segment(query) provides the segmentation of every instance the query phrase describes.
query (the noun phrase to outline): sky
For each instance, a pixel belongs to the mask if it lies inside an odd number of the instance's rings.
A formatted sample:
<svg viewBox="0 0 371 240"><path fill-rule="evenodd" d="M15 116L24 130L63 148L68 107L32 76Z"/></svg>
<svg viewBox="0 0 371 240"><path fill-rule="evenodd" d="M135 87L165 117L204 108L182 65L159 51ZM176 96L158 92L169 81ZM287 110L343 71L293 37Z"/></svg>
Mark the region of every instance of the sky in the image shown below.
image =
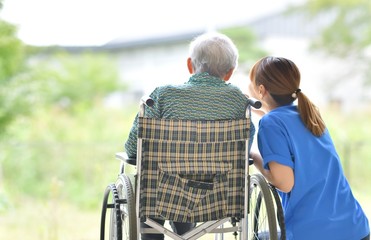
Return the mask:
<svg viewBox="0 0 371 240"><path fill-rule="evenodd" d="M254 1L244 0L133 0L25 0L3 0L3 8L0 12L0 18L12 23L18 26L18 37L28 44L41 46L52 45L76 46L97 45L102 45L116 38L132 39L143 38L155 35L197 30L212 30L218 27L236 23L247 22L252 19L280 10L292 3L303 2L299 0L258 0Z"/></svg>

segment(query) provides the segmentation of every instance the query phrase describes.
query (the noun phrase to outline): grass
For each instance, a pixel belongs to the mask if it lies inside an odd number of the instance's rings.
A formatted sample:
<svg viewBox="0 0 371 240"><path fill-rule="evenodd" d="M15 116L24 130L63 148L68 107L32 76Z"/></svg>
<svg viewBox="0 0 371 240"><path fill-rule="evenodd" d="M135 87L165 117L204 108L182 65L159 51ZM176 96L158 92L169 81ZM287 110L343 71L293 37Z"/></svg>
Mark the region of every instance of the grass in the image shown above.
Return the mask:
<svg viewBox="0 0 371 240"><path fill-rule="evenodd" d="M22 202L22 206L10 210L0 215L0 239L7 240L15 239L32 240L36 239L41 240L89 240L98 239L99 233L99 229L100 213L97 211L89 211L83 210L69 203L61 202L57 200L43 201L36 201L33 199L24 199Z"/></svg>

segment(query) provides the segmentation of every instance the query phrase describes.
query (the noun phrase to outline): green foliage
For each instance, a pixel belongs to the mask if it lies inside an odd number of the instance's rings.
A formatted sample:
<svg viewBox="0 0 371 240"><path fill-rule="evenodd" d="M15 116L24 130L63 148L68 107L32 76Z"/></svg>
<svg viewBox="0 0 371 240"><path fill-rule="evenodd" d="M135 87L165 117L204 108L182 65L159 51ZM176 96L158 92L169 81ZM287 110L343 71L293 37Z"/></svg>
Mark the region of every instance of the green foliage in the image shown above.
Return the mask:
<svg viewBox="0 0 371 240"><path fill-rule="evenodd" d="M324 115L324 119L331 134L332 138L342 162L345 173L352 186L359 190L364 192L369 196L371 196L371 191L368 187L371 183L368 176L369 176L371 169L371 163L369 159L371 155L371 150L369 147L371 143L371 129L367 120L371 118L371 113L370 109L363 111L354 112L347 114L339 115L339 111L329 109L328 111L323 111Z"/></svg>
<svg viewBox="0 0 371 240"><path fill-rule="evenodd" d="M295 9L307 14L312 17L319 17L319 20L329 21L320 34L316 38L312 39L312 50L316 50L324 53L330 56L345 60L349 66L343 77L335 79L338 85L342 81L347 81L350 76L357 75L363 77L363 83L366 88L371 81L371 52L371 2L370 0L308 0L304 5Z"/></svg>
<svg viewBox="0 0 371 240"><path fill-rule="evenodd" d="M75 111L83 111L88 109L93 106L96 101L99 101L108 94L116 90L123 90L126 86L119 84L119 73L115 62L110 59L107 55L94 53L85 53L77 55L72 55L65 52L60 52L49 56L44 56L37 59L33 66L35 76L42 84L44 89L42 92L45 98L45 104L49 106L57 105L63 108Z"/></svg>
<svg viewBox="0 0 371 240"><path fill-rule="evenodd" d="M6 131L9 126L14 121L18 118L29 114L34 108L37 104L37 96L36 94L40 88L37 82L31 82L27 75L20 74L10 79L12 80L3 83L0 89L0 138L4 137Z"/></svg>
<svg viewBox="0 0 371 240"><path fill-rule="evenodd" d="M332 12L335 16L333 20L328 27L325 28L323 34L316 40L315 45L317 47L321 47L327 50L330 54L341 56L346 56L352 54L363 56L365 47L366 49L371 43L371 1L367 0L309 0L307 7L312 14L318 14L322 12Z"/></svg>
<svg viewBox="0 0 371 240"><path fill-rule="evenodd" d="M223 34L225 34L233 40L237 47L239 51L239 61L241 65L250 65L256 61L256 60L261 58L267 55L267 52L265 51L259 46L257 37L255 35L251 30L246 27L234 27L232 28L228 28L220 30Z"/></svg>
<svg viewBox="0 0 371 240"><path fill-rule="evenodd" d="M369 21L371 17L371 2L368 0L343 0L339 1L335 0L309 0L305 8L308 11L315 16L321 13L326 12L330 14L334 14L334 18L324 30L322 35L315 41L315 46L326 50L331 54L343 57L352 54L361 56L365 53L364 49L371 45L371 22Z"/></svg>
<svg viewBox="0 0 371 240"><path fill-rule="evenodd" d="M22 80L19 76L20 71L23 69L24 63L24 45L20 40L16 38L16 27L4 21L0 20L0 86L1 84L0 93L0 136L2 138L7 127L16 117L25 113L28 108L27 104L29 93L27 86L26 88L27 83Z"/></svg>
<svg viewBox="0 0 371 240"><path fill-rule="evenodd" d="M126 87L119 84L118 70L114 61L103 54L84 53L79 55L72 55L64 52L48 53L40 51L29 57L27 69L13 78L5 88L0 88L5 101L1 102L4 119L12 117L12 122L7 125L8 131L7 138L0 140L0 180L6 193L12 192L12 198L21 198L25 196L46 199L52 196L74 202L88 208L95 204L105 186L99 185L108 183L107 177L111 177L118 164L114 159L114 153L121 150L126 130L122 131L118 129L121 125L113 121L123 121L123 112L105 109L103 105L103 98L113 91L122 90ZM33 114L12 115L8 112L14 108L25 109ZM0 201L4 207L7 201L7 194L1 194ZM86 187L86 182L91 182L93 187ZM131 116L130 121L135 117Z"/></svg>
<svg viewBox="0 0 371 240"><path fill-rule="evenodd" d="M21 70L22 65L23 67L24 53L24 46L22 42L16 37L16 32L17 30L15 26L4 21L0 20L0 83L2 84L5 82L9 81L11 77Z"/></svg>
<svg viewBox="0 0 371 240"><path fill-rule="evenodd" d="M362 5L370 7L369 2L368 0L309 0L308 3L309 10L313 12L316 12L332 8L352 8L362 6Z"/></svg>
<svg viewBox="0 0 371 240"><path fill-rule="evenodd" d="M114 159L114 152L121 151L126 129L122 132L118 128L122 126L114 121L122 122L123 117L122 112L106 110L102 105L103 98L113 91L124 90L125 86L119 83L119 76L116 62L107 55L87 52L75 55L60 51L48 52L41 48L33 48L25 47L22 42L15 37L16 28L10 24L0 21L0 181L0 212L14 205L18 205L16 200L28 197L46 199L51 197L70 201L87 208L97 204L100 199L101 193L108 181L108 176L114 180L113 172L117 171L119 165ZM85 184L90 183L93 187ZM135 117L131 116L130 121Z"/></svg>
<svg viewBox="0 0 371 240"><path fill-rule="evenodd" d="M26 197L46 201L53 198L70 203L85 209L97 208L101 202L104 189L108 183L115 181L119 168L119 162L114 157L115 152L123 151L123 145L137 110L137 106L124 109L107 109L96 103L93 108L72 115L65 111L58 108L40 110L30 118L18 119L9 130L12 136L18 136L13 138L0 142L1 155L0 162L3 168L3 186L5 186L5 199L9 199L18 207L17 199L22 199Z"/></svg>
<svg viewBox="0 0 371 240"><path fill-rule="evenodd" d="M24 116L41 108L52 108L57 106L71 112L85 111L94 106L95 103L100 101L108 94L116 90L122 90L126 87L120 84L118 70L115 62L110 59L107 55L100 54L85 53L81 55L72 55L60 52L55 54L36 54L29 57L29 62L26 69L25 68L3 84L0 90L0 133L5 131L8 126L19 116Z"/></svg>

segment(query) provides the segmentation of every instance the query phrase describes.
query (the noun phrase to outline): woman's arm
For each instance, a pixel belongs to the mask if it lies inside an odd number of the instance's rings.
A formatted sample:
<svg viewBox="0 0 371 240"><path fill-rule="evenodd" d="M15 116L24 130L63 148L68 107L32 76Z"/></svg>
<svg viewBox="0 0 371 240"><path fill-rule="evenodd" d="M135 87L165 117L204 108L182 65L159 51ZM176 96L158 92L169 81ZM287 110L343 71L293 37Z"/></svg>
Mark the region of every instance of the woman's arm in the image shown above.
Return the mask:
<svg viewBox="0 0 371 240"><path fill-rule="evenodd" d="M254 161L254 165L270 183L274 185L275 187L284 192L290 192L292 189L294 185L294 174L293 169L287 166L278 163L272 160L269 164L269 170L263 168L263 160L260 154L261 153L252 152L251 151L250 156Z"/></svg>

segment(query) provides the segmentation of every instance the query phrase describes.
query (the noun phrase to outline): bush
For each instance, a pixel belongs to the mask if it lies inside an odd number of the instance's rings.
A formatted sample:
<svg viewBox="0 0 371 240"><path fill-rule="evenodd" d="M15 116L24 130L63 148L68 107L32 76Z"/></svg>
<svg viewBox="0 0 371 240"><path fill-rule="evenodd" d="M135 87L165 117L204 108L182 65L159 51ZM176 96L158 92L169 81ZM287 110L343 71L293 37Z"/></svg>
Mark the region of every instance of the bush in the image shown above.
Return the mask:
<svg viewBox="0 0 371 240"><path fill-rule="evenodd" d="M114 154L119 151L123 151L123 145L135 115L136 108L129 108L124 111L105 108L101 106L96 106L83 114L70 115L57 110L40 112L31 119L19 121L11 127L11 133L17 135L18 139L12 139L1 143L1 147L4 151L0 162L3 167L3 183L8 197L17 205L17 199L21 199L26 196L42 200L46 200L50 198L55 198L69 202L83 208L95 208L100 204L104 189L108 183L115 181L119 168L119 162L114 158Z"/></svg>

